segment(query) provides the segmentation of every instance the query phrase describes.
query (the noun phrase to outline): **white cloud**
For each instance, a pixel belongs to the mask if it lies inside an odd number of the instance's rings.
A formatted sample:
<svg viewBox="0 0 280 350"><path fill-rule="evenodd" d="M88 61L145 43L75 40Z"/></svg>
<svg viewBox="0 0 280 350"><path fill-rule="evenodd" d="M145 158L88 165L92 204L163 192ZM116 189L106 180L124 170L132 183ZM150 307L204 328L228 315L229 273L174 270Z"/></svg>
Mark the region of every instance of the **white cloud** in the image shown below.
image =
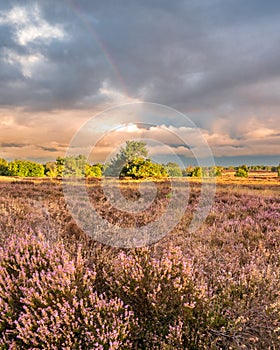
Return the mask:
<svg viewBox="0 0 280 350"><path fill-rule="evenodd" d="M99 89L99 95L116 103L122 104L126 103L137 102L141 102L141 100L140 99L132 98L125 93L125 92L117 90L111 87L109 83L107 81L103 81L101 86Z"/></svg>
<svg viewBox="0 0 280 350"><path fill-rule="evenodd" d="M133 133L141 132L136 124L130 123L126 125L121 127L122 128L117 129L116 132L120 132Z"/></svg>
<svg viewBox="0 0 280 350"><path fill-rule="evenodd" d="M60 39L64 38L66 34L63 29L59 26L55 26L51 25L46 21L42 18L41 11L36 3L33 8L29 10L24 7L16 6L9 11L0 13L0 24L8 24L14 26L15 30L15 38L18 43L23 46L27 45L27 44L36 40L45 40Z"/></svg>
<svg viewBox="0 0 280 350"><path fill-rule="evenodd" d="M4 60L10 64L13 65L19 65L21 69L23 76L27 78L31 78L33 74L33 72L38 65L39 64L45 61L45 60L44 56L39 53L35 54L25 55L20 55L15 52L16 51L10 50L5 50L4 53Z"/></svg>
<svg viewBox="0 0 280 350"><path fill-rule="evenodd" d="M207 141L211 146L216 146L214 147L221 146L225 146L236 147L240 146L241 142L238 140L231 138L228 134L224 133L215 133L211 134L207 132L204 132L204 136Z"/></svg>
<svg viewBox="0 0 280 350"><path fill-rule="evenodd" d="M251 139L255 139L264 138L269 136L273 136L275 134L275 130L264 127L262 127L251 131L246 134L247 138Z"/></svg>
<svg viewBox="0 0 280 350"><path fill-rule="evenodd" d="M160 144L153 145L148 147L149 153L151 156L166 155L175 155L192 156L192 152L187 148L182 146L175 147L177 146L168 146L170 145L160 143Z"/></svg>

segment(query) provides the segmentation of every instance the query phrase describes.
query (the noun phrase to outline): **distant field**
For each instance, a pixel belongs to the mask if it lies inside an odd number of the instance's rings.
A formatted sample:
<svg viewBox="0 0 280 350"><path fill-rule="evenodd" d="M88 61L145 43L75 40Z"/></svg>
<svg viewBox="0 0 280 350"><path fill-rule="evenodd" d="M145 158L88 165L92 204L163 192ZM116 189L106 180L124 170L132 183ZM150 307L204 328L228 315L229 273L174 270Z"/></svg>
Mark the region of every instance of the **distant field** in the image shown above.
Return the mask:
<svg viewBox="0 0 280 350"><path fill-rule="evenodd" d="M190 234L188 227L198 206L201 190L201 179L189 178L175 180L174 187L185 180L189 185L189 199L185 213L176 227L157 243L146 248L128 249L113 248L94 241L78 227L68 211L63 194L61 182L41 179L0 178L0 282L0 348L47 348L48 344L55 344L54 349L62 349L66 343L72 348L94 349L96 340L110 350L109 339L114 339L117 349L270 349L280 349L280 178L238 178L225 176L217 179L216 193L212 208L206 220L196 232ZM149 209L137 214L129 214L116 210L106 198L101 186L101 180L88 181L88 193L94 206L103 218L120 227L140 227L160 217L169 205L171 189L169 181L158 182L156 198ZM139 199L138 182L115 181L114 186L121 184L121 191L127 201L133 203Z"/></svg>
<svg viewBox="0 0 280 350"><path fill-rule="evenodd" d="M257 171L249 171L248 176L251 178L260 178L258 177L273 178L278 177L278 173L277 172L265 171L259 170ZM224 170L222 173L222 176L229 176L234 177L235 175L235 171Z"/></svg>
<svg viewBox="0 0 280 350"><path fill-rule="evenodd" d="M227 172L222 173L222 176L214 178L217 182L230 181L238 182L243 183L255 181L253 182L262 182L266 180L272 181L276 183L280 183L280 178L276 172L259 171L257 172L249 172L249 176L246 178L235 177L235 172ZM7 176L0 176L0 182L26 181L41 182L50 182L61 181L61 179L49 178L50 177L38 178L32 178L30 177L26 178ZM201 179L200 178L192 177L185 177L181 178L173 178L177 181L190 181L195 182ZM146 179L148 180L129 180L129 182L150 181L154 181L161 182L161 179L157 180L152 180ZM203 178L205 182L208 178ZM92 178L94 179L89 179L94 181L96 179ZM122 182L126 182L126 180L122 180Z"/></svg>

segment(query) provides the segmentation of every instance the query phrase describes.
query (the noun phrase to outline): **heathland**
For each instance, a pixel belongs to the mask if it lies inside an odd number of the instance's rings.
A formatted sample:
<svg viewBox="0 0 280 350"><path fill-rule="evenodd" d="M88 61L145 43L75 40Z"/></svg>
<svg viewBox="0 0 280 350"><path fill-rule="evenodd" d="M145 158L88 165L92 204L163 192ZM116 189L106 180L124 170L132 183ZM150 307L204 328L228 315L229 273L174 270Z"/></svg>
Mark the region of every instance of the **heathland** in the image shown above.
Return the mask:
<svg viewBox="0 0 280 350"><path fill-rule="evenodd" d="M228 176L217 178L215 198L207 218L195 232L190 232L188 228L199 202L202 180L191 178L180 179L175 182L185 182L189 190L189 198L184 215L174 229L158 242L147 247L126 249L111 247L93 240L79 228L68 210L63 193L61 181L48 179L26 179L3 177L0 184L0 349L223 349L280 349L280 178L238 178ZM102 217L121 227L139 227L162 216L172 198L172 188L168 179L156 182L157 194L150 208L134 215L120 212L111 205L102 189L102 180L87 180L87 190L92 203ZM141 197L137 182L115 181L127 201L133 203Z"/></svg>

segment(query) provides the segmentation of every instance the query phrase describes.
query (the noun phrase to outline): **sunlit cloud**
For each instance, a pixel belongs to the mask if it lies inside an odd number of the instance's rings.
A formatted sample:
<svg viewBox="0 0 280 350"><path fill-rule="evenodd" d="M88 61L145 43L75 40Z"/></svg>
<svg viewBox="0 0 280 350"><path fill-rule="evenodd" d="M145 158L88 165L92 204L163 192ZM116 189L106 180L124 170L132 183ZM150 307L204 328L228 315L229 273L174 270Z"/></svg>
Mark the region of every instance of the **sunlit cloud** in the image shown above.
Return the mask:
<svg viewBox="0 0 280 350"><path fill-rule="evenodd" d="M61 26L55 25L51 25L42 18L41 12L38 4L34 3L34 7L33 5L30 9L24 7L18 6L13 7L10 11L0 13L0 24L6 24L13 25L15 32L15 38L18 43L23 46L36 40L44 40L61 39L65 37L65 33Z"/></svg>
<svg viewBox="0 0 280 350"><path fill-rule="evenodd" d="M128 7L121 4L103 2L99 4L88 0L81 2L79 7L72 6L68 1L36 2L27 0L23 2L1 2L0 7L0 156L11 159L17 157L45 159L54 159L59 155L63 156L72 138L88 120L94 118L91 128L83 133L81 146L91 148L93 139L100 141L95 149L95 158L100 159L107 154L114 152L128 139L154 139L184 158L199 148L198 136L207 141L214 156L218 157L272 155L279 156L280 115L280 82L279 73L280 51L277 45L280 27L280 5L275 1L266 6L259 1L249 2L238 0L231 2L220 2L218 6L202 1L198 8L194 2L163 2L151 5L150 1L133 2ZM173 120L168 113L157 116L156 125L142 126L141 108L135 107L123 119L123 109L116 106L134 103L140 105L141 100L174 108L193 120L194 128L176 124L175 113ZM164 159L167 149L162 146L149 145L153 157L158 152Z"/></svg>
<svg viewBox="0 0 280 350"><path fill-rule="evenodd" d="M35 54L25 55L20 55L16 52L11 50L4 50L4 60L10 64L11 65L15 65L20 67L22 73L25 78L31 78L35 69L39 66L39 64L44 62L45 60L44 56L39 53Z"/></svg>

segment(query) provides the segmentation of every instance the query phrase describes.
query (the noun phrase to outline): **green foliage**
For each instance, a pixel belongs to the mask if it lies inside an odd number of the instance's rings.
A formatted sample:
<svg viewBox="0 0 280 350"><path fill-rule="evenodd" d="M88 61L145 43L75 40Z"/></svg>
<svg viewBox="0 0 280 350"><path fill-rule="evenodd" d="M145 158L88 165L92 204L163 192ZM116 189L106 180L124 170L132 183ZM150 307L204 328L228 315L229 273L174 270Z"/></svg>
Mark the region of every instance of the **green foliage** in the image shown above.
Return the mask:
<svg viewBox="0 0 280 350"><path fill-rule="evenodd" d="M189 166L186 170L185 169L184 176L197 177L217 177L222 175L222 173L223 167L218 166L206 167L198 167L200 166L193 167Z"/></svg>
<svg viewBox="0 0 280 350"><path fill-rule="evenodd" d="M65 163L65 158L59 157L56 159L57 173L57 177L61 177L63 176L63 172Z"/></svg>
<svg viewBox="0 0 280 350"><path fill-rule="evenodd" d="M172 177L182 177L183 175L182 170L177 163L173 162L169 162L165 165L165 169L169 176Z"/></svg>
<svg viewBox="0 0 280 350"><path fill-rule="evenodd" d="M189 166L185 171L186 176L193 177L202 177L203 175L203 171L202 167L196 166L197 167L193 167Z"/></svg>
<svg viewBox="0 0 280 350"><path fill-rule="evenodd" d="M64 158L58 157L55 163L47 163L45 167L47 176L68 177L102 177L103 168L103 164L97 164L91 165L86 162L86 157L83 155L79 155L77 156L69 156Z"/></svg>
<svg viewBox="0 0 280 350"><path fill-rule="evenodd" d="M144 158L137 158L132 161L127 163L126 163L121 172L120 177L132 177L133 179L150 178L150 177L155 178L160 178L168 176L164 166L159 164L151 163L153 162L149 159L145 160Z"/></svg>
<svg viewBox="0 0 280 350"><path fill-rule="evenodd" d="M0 174L1 176L5 176L9 175L9 173L8 162L4 159L0 158Z"/></svg>
<svg viewBox="0 0 280 350"><path fill-rule="evenodd" d="M183 175L184 176L188 177L192 176L193 170L194 168L192 166L188 166L185 170L184 168Z"/></svg>
<svg viewBox="0 0 280 350"><path fill-rule="evenodd" d="M250 170L255 170L255 171L259 170L266 171L272 171L273 166L272 168L272 166L260 165L252 165L248 168L250 168Z"/></svg>
<svg viewBox="0 0 280 350"><path fill-rule="evenodd" d="M121 173L124 166L128 163L130 163L137 159L141 158L144 159L148 156L148 151L146 147L146 143L143 141L137 141L131 140L133 141L126 141L126 146L121 148L120 151L112 161L108 164L106 168L105 175L110 176L119 176Z"/></svg>
<svg viewBox="0 0 280 350"><path fill-rule="evenodd" d="M126 145L125 148L121 148L120 152L120 156L124 158L125 158L126 162L131 162L136 159L140 157L146 158L148 156L148 152L146 147L146 143L143 141L137 141L131 140L133 141L126 141Z"/></svg>
<svg viewBox="0 0 280 350"><path fill-rule="evenodd" d="M223 167L214 167L214 176L221 176L223 171Z"/></svg>
<svg viewBox="0 0 280 350"><path fill-rule="evenodd" d="M236 177L248 177L248 172L249 172L248 168L245 164L239 167L238 168L235 174Z"/></svg>
<svg viewBox="0 0 280 350"><path fill-rule="evenodd" d="M86 157L83 155L80 155L76 156L69 156L64 158L58 157L56 161L56 172L58 177L83 177L85 174L86 161Z"/></svg>
<svg viewBox="0 0 280 350"><path fill-rule="evenodd" d="M222 175L222 173L223 167L217 166L212 166L214 167L210 167L208 170L208 175L211 177L217 177Z"/></svg>
<svg viewBox="0 0 280 350"><path fill-rule="evenodd" d="M44 175L44 167L43 165L38 163L25 160L14 160L8 164L9 173L11 176L28 177L43 177Z"/></svg>
<svg viewBox="0 0 280 350"><path fill-rule="evenodd" d="M120 157L120 155L117 155L111 162L106 164L104 174L105 172L105 176L119 176L121 172L123 167L125 166L126 162L124 158Z"/></svg>
<svg viewBox="0 0 280 350"><path fill-rule="evenodd" d="M70 156L65 158L65 162L63 172L63 176L66 177L83 177L85 174L86 157L84 155L80 155L75 157L74 156Z"/></svg>
<svg viewBox="0 0 280 350"><path fill-rule="evenodd" d="M203 177L201 176L203 175L202 168L197 166L197 167L194 168L191 176L194 177Z"/></svg>
<svg viewBox="0 0 280 350"><path fill-rule="evenodd" d="M58 175L58 171L57 167L58 169L56 162L49 162L44 165L45 173L45 175L49 177L57 177Z"/></svg>
<svg viewBox="0 0 280 350"><path fill-rule="evenodd" d="M85 166L85 176L88 177L95 177L99 178L102 177L103 172L103 168L102 164L97 164L91 165L87 163Z"/></svg>

